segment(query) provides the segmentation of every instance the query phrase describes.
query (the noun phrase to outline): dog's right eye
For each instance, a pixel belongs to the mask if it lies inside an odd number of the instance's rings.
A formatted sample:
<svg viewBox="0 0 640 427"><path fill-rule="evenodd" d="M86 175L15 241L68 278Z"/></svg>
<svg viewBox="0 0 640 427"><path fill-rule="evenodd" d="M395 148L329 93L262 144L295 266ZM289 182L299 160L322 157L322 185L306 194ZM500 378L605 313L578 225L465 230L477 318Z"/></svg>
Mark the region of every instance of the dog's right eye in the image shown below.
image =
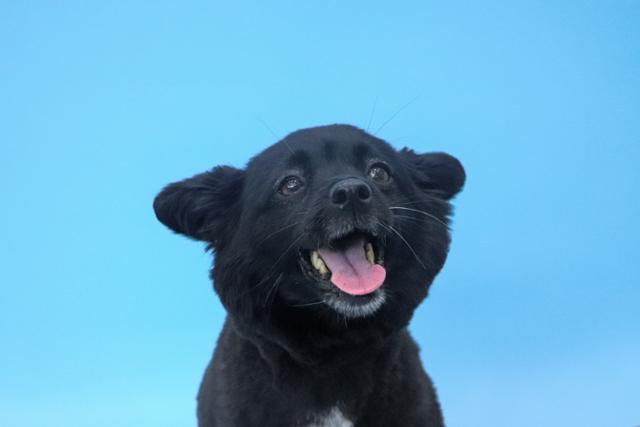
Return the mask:
<svg viewBox="0 0 640 427"><path fill-rule="evenodd" d="M281 182L279 190L281 194L286 195L291 195L299 191L303 187L303 183L302 179L296 176L288 176Z"/></svg>

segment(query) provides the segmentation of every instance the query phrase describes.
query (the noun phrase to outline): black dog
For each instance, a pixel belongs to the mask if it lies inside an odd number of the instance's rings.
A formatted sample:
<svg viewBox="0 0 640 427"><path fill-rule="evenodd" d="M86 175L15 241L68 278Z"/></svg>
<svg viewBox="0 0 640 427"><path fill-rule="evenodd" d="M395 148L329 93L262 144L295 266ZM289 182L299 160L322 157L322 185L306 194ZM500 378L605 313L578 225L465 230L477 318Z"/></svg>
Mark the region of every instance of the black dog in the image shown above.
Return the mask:
<svg viewBox="0 0 640 427"><path fill-rule="evenodd" d="M430 284L445 262L450 239L447 223L451 208L448 201L462 188L466 176L458 160L444 153L419 154L407 149L397 151L383 141L349 125L333 125L296 131L253 158L244 171L223 165L167 187L155 198L154 207L158 220L174 231L207 243L216 252L211 278L228 315L212 360L205 373L198 397L198 419L200 427L267 426L367 426L443 426L442 416L432 383L422 368L417 347L406 328L416 307L426 296Z"/></svg>

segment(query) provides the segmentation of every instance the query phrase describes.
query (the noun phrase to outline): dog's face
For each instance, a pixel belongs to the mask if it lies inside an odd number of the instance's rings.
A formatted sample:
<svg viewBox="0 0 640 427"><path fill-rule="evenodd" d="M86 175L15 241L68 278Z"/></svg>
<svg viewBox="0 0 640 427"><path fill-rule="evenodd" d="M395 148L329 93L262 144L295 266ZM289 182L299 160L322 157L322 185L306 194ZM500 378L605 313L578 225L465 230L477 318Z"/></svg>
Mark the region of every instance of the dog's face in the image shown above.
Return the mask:
<svg viewBox="0 0 640 427"><path fill-rule="evenodd" d="M231 313L238 316L264 316L290 314L296 318L307 316L319 319L351 319L363 323L380 317L404 324L427 293L428 287L444 263L449 246L448 217L450 210L449 200L461 189L465 178L464 170L456 158L441 153L419 155L408 149L397 151L383 141L351 126L334 125L296 131L253 158L245 170L220 167L166 187L155 199L154 208L160 221L176 232L207 242L217 252L212 276L221 301Z"/></svg>

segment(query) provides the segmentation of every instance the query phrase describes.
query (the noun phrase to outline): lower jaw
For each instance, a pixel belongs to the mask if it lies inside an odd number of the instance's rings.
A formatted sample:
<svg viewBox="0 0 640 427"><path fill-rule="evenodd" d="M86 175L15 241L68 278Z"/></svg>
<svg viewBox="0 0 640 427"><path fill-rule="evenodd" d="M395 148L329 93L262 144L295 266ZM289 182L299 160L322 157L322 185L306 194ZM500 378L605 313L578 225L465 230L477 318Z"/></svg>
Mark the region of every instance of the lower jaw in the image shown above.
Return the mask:
<svg viewBox="0 0 640 427"><path fill-rule="evenodd" d="M325 303L333 310L347 318L362 318L372 315L380 309L386 300L386 295L383 288L380 288L370 294L359 296L355 296L349 295L343 292L335 292L327 293L324 298Z"/></svg>
<svg viewBox="0 0 640 427"><path fill-rule="evenodd" d="M386 301L386 293L384 289L384 285L373 292L363 295L351 295L344 292L335 286L330 280L330 274L325 277L320 277L310 264L301 255L299 262L302 271L308 280L315 283L323 292L323 300L326 305L340 315L349 318L364 318L372 315L378 311ZM383 259L379 259L375 261L381 264Z"/></svg>

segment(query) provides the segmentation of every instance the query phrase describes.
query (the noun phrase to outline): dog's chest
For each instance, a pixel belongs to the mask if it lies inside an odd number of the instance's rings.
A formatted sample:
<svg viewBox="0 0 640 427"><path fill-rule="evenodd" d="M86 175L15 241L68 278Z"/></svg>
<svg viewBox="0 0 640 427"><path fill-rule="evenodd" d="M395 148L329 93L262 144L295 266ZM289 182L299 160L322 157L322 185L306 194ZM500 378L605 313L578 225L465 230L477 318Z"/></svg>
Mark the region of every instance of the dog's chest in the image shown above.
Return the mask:
<svg viewBox="0 0 640 427"><path fill-rule="evenodd" d="M353 427L353 423L345 417L341 411L336 407L332 407L329 411L313 417L310 423L304 425L304 427Z"/></svg>

